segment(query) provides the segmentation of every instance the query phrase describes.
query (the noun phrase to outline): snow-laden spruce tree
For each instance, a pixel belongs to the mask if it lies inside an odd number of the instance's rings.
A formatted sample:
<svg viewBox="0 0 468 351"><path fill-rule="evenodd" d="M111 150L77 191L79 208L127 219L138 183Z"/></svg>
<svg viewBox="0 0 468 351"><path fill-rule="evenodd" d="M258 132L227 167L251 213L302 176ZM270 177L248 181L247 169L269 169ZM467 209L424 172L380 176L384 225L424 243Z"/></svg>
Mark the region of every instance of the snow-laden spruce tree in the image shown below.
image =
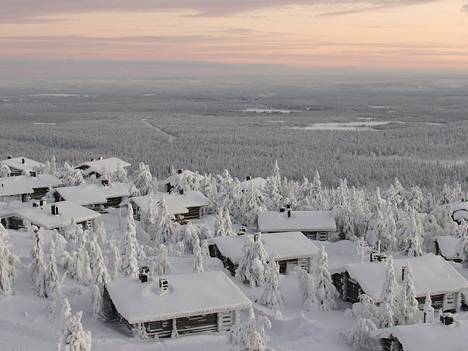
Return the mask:
<svg viewBox="0 0 468 351"><path fill-rule="evenodd" d="M223 207L225 208L219 208L216 214L214 230L214 236L226 236L235 235L235 234L232 227L232 223L229 210L227 207Z"/></svg>
<svg viewBox="0 0 468 351"><path fill-rule="evenodd" d="M301 293L302 298L302 302L304 310L309 311L317 309L318 305L316 298L315 285L314 279L313 279L312 275L308 273L304 270L298 266L297 270L297 274L299 289Z"/></svg>
<svg viewBox="0 0 468 351"><path fill-rule="evenodd" d="M122 239L121 248L121 268L122 272L125 276L133 279L137 278L139 273L138 260L139 244L136 237L136 228L133 217L133 208L131 204L128 204L127 221L127 227L126 232Z"/></svg>
<svg viewBox="0 0 468 351"><path fill-rule="evenodd" d="M359 302L353 304L351 311L353 316L358 319L366 319L370 320L375 323L378 323L379 313L379 308L375 304L374 300L370 296L366 294L361 294L359 297Z"/></svg>
<svg viewBox="0 0 468 351"><path fill-rule="evenodd" d="M395 318L398 312L397 300L398 286L396 279L393 263L392 257L389 257L386 263L386 275L382 293L383 300L380 306L379 310L379 325L381 328L394 326L395 322Z"/></svg>
<svg viewBox="0 0 468 351"><path fill-rule="evenodd" d="M111 181L113 182L128 183L128 175L126 170L120 163L117 165L117 169L111 174Z"/></svg>
<svg viewBox="0 0 468 351"><path fill-rule="evenodd" d="M90 257L90 266L93 276L93 282L102 288L110 281L110 279L104 259L102 251L100 246L97 241L94 240L89 243L90 253L94 253Z"/></svg>
<svg viewBox="0 0 468 351"><path fill-rule="evenodd" d="M39 229L35 234L35 238L33 242L32 256L31 271L36 293L41 297L46 297L45 275L46 265L44 258L44 252L42 244L42 229Z"/></svg>
<svg viewBox="0 0 468 351"><path fill-rule="evenodd" d="M266 333L267 329L271 329L271 321L265 316L256 316L252 306L249 311L248 319L245 321L240 323L232 328L230 333L229 340L234 350L245 351L265 351L267 347L268 338Z"/></svg>
<svg viewBox="0 0 468 351"><path fill-rule="evenodd" d="M62 171L62 178L61 178L63 186L74 186L79 185L84 183L83 175L81 171L81 170L73 168L68 162L65 162Z"/></svg>
<svg viewBox="0 0 468 351"><path fill-rule="evenodd" d="M267 265L267 256L261 238L261 233L254 234L254 240L250 237L246 237L246 241L243 247L243 253L236 271L236 278L243 282L248 282L252 286L263 286L265 279L265 273Z"/></svg>
<svg viewBox="0 0 468 351"><path fill-rule="evenodd" d="M61 335L60 334L59 346L58 351L91 351L92 341L90 332L84 331L81 321L82 313L81 311L73 315L72 313L65 318Z"/></svg>
<svg viewBox="0 0 468 351"><path fill-rule="evenodd" d="M193 272L195 273L199 273L204 271L204 267L202 251L198 240L193 248L194 262Z"/></svg>
<svg viewBox="0 0 468 351"><path fill-rule="evenodd" d="M407 226L406 231L406 236L405 234L406 240L405 251L408 256L419 256L423 255L422 244L424 234L422 225L418 215L415 209L411 209L408 218Z"/></svg>
<svg viewBox="0 0 468 351"><path fill-rule="evenodd" d="M368 256L370 253L370 249L368 244L364 237L362 237L358 239L356 243L356 251L361 260L361 262L365 262L368 257Z"/></svg>
<svg viewBox="0 0 468 351"><path fill-rule="evenodd" d="M317 260L317 269L315 275L315 289L316 299L319 309L323 311L328 311L332 310L336 308L336 302L337 292L332 280L330 273L328 269L328 256L326 252L324 247L322 246L320 253Z"/></svg>
<svg viewBox="0 0 468 351"><path fill-rule="evenodd" d="M10 168L5 164L1 164L0 167L0 178L2 178L10 176L11 172Z"/></svg>
<svg viewBox="0 0 468 351"><path fill-rule="evenodd" d="M372 320L363 318L359 318L355 326L347 332L345 336L347 341L352 348L353 351L378 351L382 349L379 340L374 337L373 333L378 329Z"/></svg>
<svg viewBox="0 0 468 351"><path fill-rule="evenodd" d="M79 263L80 281L82 284L89 285L91 284L93 280L93 276L91 268L90 258L88 253L83 246L78 252Z"/></svg>
<svg viewBox="0 0 468 351"><path fill-rule="evenodd" d="M418 323L421 319L421 313L419 309L419 304L416 298L416 294L414 282L414 276L412 272L411 266L408 265L405 270L405 276L403 286L400 292L400 296L401 296L398 300L400 309L400 313L399 324L414 324Z"/></svg>
<svg viewBox="0 0 468 351"><path fill-rule="evenodd" d="M51 246L48 260L47 267L46 267L44 280L45 282L45 290L44 297L49 298L55 299L60 295L61 287L61 283L56 263L55 251Z"/></svg>
<svg viewBox="0 0 468 351"><path fill-rule="evenodd" d="M158 245L159 245L159 239L157 236L157 231L158 213L157 215L158 206L157 202L152 198L150 198L149 203L148 210L144 214L143 218L141 220L141 224L143 228L149 236L150 240Z"/></svg>
<svg viewBox="0 0 468 351"><path fill-rule="evenodd" d="M115 241L111 241L110 243L109 258L109 269L108 273L109 273L111 279L116 279L118 276L122 266L121 258L121 254L119 248L119 247Z"/></svg>
<svg viewBox="0 0 468 351"><path fill-rule="evenodd" d="M11 246L9 242L9 236L7 231L0 222L0 293L3 295L9 295L13 294L14 290L13 286L15 281L16 271L16 263L18 259L14 254Z"/></svg>
<svg viewBox="0 0 468 351"><path fill-rule="evenodd" d="M99 221L93 233L93 237L95 238L97 242L100 246L100 248L105 250L108 246L108 242L107 233L104 223L101 221Z"/></svg>
<svg viewBox="0 0 468 351"><path fill-rule="evenodd" d="M174 216L169 213L167 206L167 202L164 197L158 204L158 215L157 232L157 236L160 240L160 243L167 244L175 243L177 238L178 230L178 224L174 220ZM158 246L159 244L157 241L156 243Z"/></svg>
<svg viewBox="0 0 468 351"><path fill-rule="evenodd" d="M167 248L164 244L160 244L157 255L154 260L152 260L151 264L151 268L150 272L152 277L155 277L168 274L169 273L171 268L168 259L168 252Z"/></svg>
<svg viewBox="0 0 468 351"><path fill-rule="evenodd" d="M151 173L149 166L142 162L139 162L139 168L136 177L135 181L135 185L139 191L142 196L145 195L152 194L156 192L158 187L157 180Z"/></svg>
<svg viewBox="0 0 468 351"><path fill-rule="evenodd" d="M266 209L265 205L265 201L264 197L262 193L258 188L253 187L245 190L244 195L242 199L242 206L241 204L242 212L242 224L249 226L255 226L256 222L259 212Z"/></svg>
<svg viewBox="0 0 468 351"><path fill-rule="evenodd" d="M265 285L263 293L260 299L260 303L264 305L273 307L278 306L284 304L284 300L281 293L279 285L280 283L280 279L279 266L275 260L274 257L270 257L266 268L265 275Z"/></svg>
<svg viewBox="0 0 468 351"><path fill-rule="evenodd" d="M198 236L199 231L199 227L196 225L192 224L192 222L189 222L185 225L180 227L181 235L180 235L184 245L185 254L189 255L193 255L195 253L194 248L195 250L195 246L200 245L199 234Z"/></svg>

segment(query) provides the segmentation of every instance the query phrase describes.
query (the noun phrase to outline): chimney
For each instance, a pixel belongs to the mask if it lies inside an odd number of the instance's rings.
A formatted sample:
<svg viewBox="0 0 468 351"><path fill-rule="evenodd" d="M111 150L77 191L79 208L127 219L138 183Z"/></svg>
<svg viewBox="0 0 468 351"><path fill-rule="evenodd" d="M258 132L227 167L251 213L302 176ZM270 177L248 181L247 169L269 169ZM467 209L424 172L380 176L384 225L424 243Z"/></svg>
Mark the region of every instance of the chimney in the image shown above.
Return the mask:
<svg viewBox="0 0 468 351"><path fill-rule="evenodd" d="M107 179L102 179L101 182L102 186L107 187L109 186L109 180Z"/></svg>
<svg viewBox="0 0 468 351"><path fill-rule="evenodd" d="M450 313L442 313L440 316L440 320L442 324L448 326L448 325L452 325L454 322L454 315Z"/></svg>
<svg viewBox="0 0 468 351"><path fill-rule="evenodd" d="M259 241L260 237L260 233L255 233L254 236L254 241L257 242Z"/></svg>
<svg viewBox="0 0 468 351"><path fill-rule="evenodd" d="M92 157L91 161L95 161L97 159L93 158Z"/></svg>
<svg viewBox="0 0 468 351"><path fill-rule="evenodd" d="M101 156L100 155L99 160L103 160L103 157Z"/></svg>
<svg viewBox="0 0 468 351"><path fill-rule="evenodd" d="M246 232L246 228L245 226L241 226L239 229L239 231L238 235L244 235Z"/></svg>
<svg viewBox="0 0 468 351"><path fill-rule="evenodd" d="M289 203L286 205L286 209L291 209L291 204Z"/></svg>
<svg viewBox="0 0 468 351"><path fill-rule="evenodd" d="M32 177L36 177L37 175L36 171L30 171L30 176Z"/></svg>
<svg viewBox="0 0 468 351"><path fill-rule="evenodd" d="M290 218L291 218L292 212L291 208L290 210L289 208L287 211L287 217Z"/></svg>
<svg viewBox="0 0 468 351"><path fill-rule="evenodd" d="M404 283L405 279L405 275L407 268L407 266L403 266L402 268L401 275L401 279Z"/></svg>
<svg viewBox="0 0 468 351"><path fill-rule="evenodd" d="M177 174L182 174L183 170L182 169L178 169L177 172Z"/></svg>
<svg viewBox="0 0 468 351"><path fill-rule="evenodd" d="M12 155L8 155L7 158L8 159L12 159Z"/></svg>
<svg viewBox="0 0 468 351"><path fill-rule="evenodd" d="M246 181L250 181L252 179L251 176L246 176Z"/></svg>
<svg viewBox="0 0 468 351"><path fill-rule="evenodd" d="M22 158L21 163L24 164L25 164L25 158Z"/></svg>
<svg viewBox="0 0 468 351"><path fill-rule="evenodd" d="M168 293L169 291L169 286L167 278L161 278L160 277L159 282L160 295L164 295Z"/></svg>
<svg viewBox="0 0 468 351"><path fill-rule="evenodd" d="M184 189L179 189L179 194L182 195L184 194Z"/></svg>
<svg viewBox="0 0 468 351"><path fill-rule="evenodd" d="M39 205L42 210L46 204L47 203L45 199L41 199L39 202Z"/></svg>
<svg viewBox="0 0 468 351"><path fill-rule="evenodd" d="M145 283L148 282L149 278L149 268L146 266L144 266L140 268L139 273L139 279L141 283Z"/></svg>
<svg viewBox="0 0 468 351"><path fill-rule="evenodd" d="M281 207L279 210L280 213L284 213L286 210L286 208L285 207Z"/></svg>
<svg viewBox="0 0 468 351"><path fill-rule="evenodd" d="M59 210L57 206L55 205L51 205L51 211L52 215L58 216L59 214Z"/></svg>

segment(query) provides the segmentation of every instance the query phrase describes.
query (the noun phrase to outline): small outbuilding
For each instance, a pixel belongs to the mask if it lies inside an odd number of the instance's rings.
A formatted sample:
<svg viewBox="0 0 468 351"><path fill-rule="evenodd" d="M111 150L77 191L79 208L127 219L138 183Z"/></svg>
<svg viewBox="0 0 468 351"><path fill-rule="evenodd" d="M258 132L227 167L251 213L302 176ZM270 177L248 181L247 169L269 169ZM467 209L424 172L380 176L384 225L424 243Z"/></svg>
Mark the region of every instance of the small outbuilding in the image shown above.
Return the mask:
<svg viewBox="0 0 468 351"><path fill-rule="evenodd" d="M120 167L127 168L131 166L131 164L116 157L106 158L100 157L99 159L95 159L82 163L74 168L80 169L85 177L89 177L93 175L97 178L99 178L103 175L110 175L116 172Z"/></svg>
<svg viewBox="0 0 468 351"><path fill-rule="evenodd" d="M315 256L318 254L319 250L315 244L309 240L300 232L287 232L285 233L274 233L261 235L261 239L265 250L268 257L274 257L275 261L279 264L280 273L284 274L298 266L309 272ZM242 257L243 249L249 237L254 237L254 235L241 235L237 236L221 236L208 239L209 250L211 257L216 257L221 260L226 268L234 275Z"/></svg>
<svg viewBox="0 0 468 351"><path fill-rule="evenodd" d="M294 211L288 208L283 208L278 211L263 211L258 214L257 225L258 223L258 230L263 233L288 232L301 232L311 240L318 240L322 241L329 240L331 236L337 232L337 228L335 219L331 211Z"/></svg>
<svg viewBox="0 0 468 351"><path fill-rule="evenodd" d="M431 253L418 257L408 257L396 259L393 261L397 279L397 283L402 286L405 280L405 271L410 266L414 277L414 284L417 298L421 306L424 304L426 294L429 292L432 300L432 305L435 309L447 312L455 312L459 310L462 299L462 294L468 287L468 281L449 263L440 256ZM335 278L334 283L344 300L354 303L359 301L359 296L364 293L371 297L378 305L383 299L383 289L385 281L387 265L386 262L378 261L374 262L368 262L347 264L339 280Z"/></svg>
<svg viewBox="0 0 468 351"><path fill-rule="evenodd" d="M204 333L216 333L228 331L239 319L240 311L247 309L251 306L251 302L243 292L221 271L210 271L201 273L177 274L149 279L147 275L140 273L140 280L134 280L127 278L122 278L114 280L107 285L105 297L108 304L112 306L114 320L119 322L123 329L130 334L136 328L144 328L149 338L166 338Z"/></svg>

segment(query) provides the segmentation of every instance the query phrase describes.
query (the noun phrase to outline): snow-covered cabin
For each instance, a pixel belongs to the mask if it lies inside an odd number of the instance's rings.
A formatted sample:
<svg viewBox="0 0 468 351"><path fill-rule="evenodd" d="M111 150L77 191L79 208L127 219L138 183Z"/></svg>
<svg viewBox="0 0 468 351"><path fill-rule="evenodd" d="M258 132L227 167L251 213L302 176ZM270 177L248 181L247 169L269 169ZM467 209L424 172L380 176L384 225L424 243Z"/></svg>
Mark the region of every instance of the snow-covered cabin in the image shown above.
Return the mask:
<svg viewBox="0 0 468 351"><path fill-rule="evenodd" d="M103 175L109 175L115 173L120 167L127 168L131 166L131 164L116 157L104 158L100 157L99 159L95 159L82 163L75 167L76 168L82 170L83 176L88 177L94 175L97 179Z"/></svg>
<svg viewBox="0 0 468 351"><path fill-rule="evenodd" d="M458 351L467 350L468 338L468 320L456 320L448 323L436 322L430 323L396 326L388 328L380 329L374 332L374 336L382 341L384 350L407 351Z"/></svg>
<svg viewBox="0 0 468 351"><path fill-rule="evenodd" d="M157 204L164 198L167 204L168 212L173 215L183 217L183 219L197 219L202 217L205 213L206 209L209 205L209 201L205 195L198 191L180 191L182 192L164 193L159 192L154 194L130 198L130 200L134 206L134 211L135 219L139 220L142 213L146 213L148 210L151 203L153 202Z"/></svg>
<svg viewBox="0 0 468 351"><path fill-rule="evenodd" d="M288 232L293 232L300 231L310 239L323 241L329 239L330 235L336 233L337 228L335 219L331 211L293 211L287 208L283 208L279 211L265 211L259 212L257 222L258 230L263 233Z"/></svg>
<svg viewBox="0 0 468 351"><path fill-rule="evenodd" d="M96 184L83 184L76 186L62 187L55 189L55 193L54 195L57 201L70 201L89 208L94 209L113 207L117 207L130 196L130 185L126 183L114 182L110 182L107 180L102 180Z"/></svg>
<svg viewBox="0 0 468 351"><path fill-rule="evenodd" d="M405 271L409 265L413 273L416 295L419 302L422 306L428 291L431 297L433 308L445 311L458 311L462 297L462 292L468 288L468 281L449 263L440 256L430 253L419 257L407 257L394 260L394 268L399 286L404 283L405 275ZM386 276L386 272L387 266L385 262L365 262L361 263L355 263L346 265L340 284L336 285L337 289L346 301L353 302L358 302L360 295L364 293L371 297L376 303L380 303L383 298L382 294Z"/></svg>
<svg viewBox="0 0 468 351"><path fill-rule="evenodd" d="M448 261L461 262L465 259L463 252L464 239L454 236L439 236L434 239L435 254L441 256Z"/></svg>
<svg viewBox="0 0 468 351"><path fill-rule="evenodd" d="M28 221L33 225L51 230L55 229L62 233L66 226L74 221L85 229L94 227L96 219L101 215L96 212L72 202L67 201L57 202L48 205L45 201L41 201L30 203L22 203L16 202L0 205L0 218L3 225L9 229L19 229L24 227L24 221Z"/></svg>
<svg viewBox="0 0 468 351"><path fill-rule="evenodd" d="M41 168L45 166L43 163L24 157L9 157L5 160L1 161L0 163L8 166L10 170L10 176L19 176L25 173L25 172L36 171Z"/></svg>
<svg viewBox="0 0 468 351"><path fill-rule="evenodd" d="M279 264L280 273L284 274L293 269L294 267L299 266L309 272L313 258L318 254L319 250L313 242L309 240L300 232L287 232L285 233L273 233L261 236L262 244L269 258L274 257L275 261ZM234 275L242 256L243 248L249 237L254 237L254 235L242 235L238 236L221 236L208 239L209 250L211 257L216 257L222 261L225 267Z"/></svg>
<svg viewBox="0 0 468 351"><path fill-rule="evenodd" d="M45 174L38 174L34 171L30 171L30 175L23 175L11 177L0 178L0 202L20 201L25 202L31 199L40 199L45 196L49 189L49 187L55 187L60 185L60 181L56 176Z"/></svg>
<svg viewBox="0 0 468 351"><path fill-rule="evenodd" d="M180 336L203 333L213 333L228 331L239 319L239 312L250 307L251 302L239 288L221 271L211 271L202 273L176 274L163 277L157 277L152 281L145 282L146 279L134 280L127 278L122 278L114 280L107 285L107 298L111 300L114 311L114 319L118 321L130 332L137 326L144 327L149 337L169 338L176 335Z"/></svg>
<svg viewBox="0 0 468 351"><path fill-rule="evenodd" d="M180 187L183 190L187 190L182 187L183 184L188 183L195 183L200 182L204 177L198 173L188 170L178 169L175 173L171 175L160 183L163 188L165 192L170 193L174 190L178 192Z"/></svg>
<svg viewBox="0 0 468 351"><path fill-rule="evenodd" d="M240 183L240 187L242 192L244 192L253 189L259 190L263 190L266 184L266 182L265 178L260 177L256 177L252 178L248 175L245 180Z"/></svg>

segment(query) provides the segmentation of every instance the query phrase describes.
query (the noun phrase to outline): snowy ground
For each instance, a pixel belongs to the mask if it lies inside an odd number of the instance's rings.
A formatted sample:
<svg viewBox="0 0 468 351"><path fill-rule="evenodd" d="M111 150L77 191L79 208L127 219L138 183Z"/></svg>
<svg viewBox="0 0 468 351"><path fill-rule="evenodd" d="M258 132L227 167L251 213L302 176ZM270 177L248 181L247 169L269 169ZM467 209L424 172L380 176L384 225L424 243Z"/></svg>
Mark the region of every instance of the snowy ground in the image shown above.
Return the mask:
<svg viewBox="0 0 468 351"><path fill-rule="evenodd" d="M21 261L18 267L18 278L16 284L16 294L12 296L0 297L0 351L53 351L55 347L59 326L49 319L47 309L48 300L35 296L28 270L33 233L9 230L10 238ZM345 314L345 308L350 306L341 302L339 310L332 312L302 312L301 303L296 276L294 272L281 277L281 286L286 305L275 311L255 303L257 312L270 316L272 328L269 332L270 340L269 345L275 350L287 350L340 351L349 350L342 337L342 333L353 326L355 320ZM94 351L113 351L196 350L224 351L229 349L226 335L205 335L185 337L160 342L150 341L141 341L123 334L115 324L98 321L92 315L91 293L89 288L67 278L64 285L64 294L69 298L73 311L83 310L83 327L92 332ZM118 240L120 235L118 210L104 216L103 219L111 239ZM192 271L193 258L170 258L174 274ZM250 288L236 282L254 303L262 293L262 288ZM216 258L205 263L206 269L219 270L223 269L221 264ZM121 217L120 228L125 228L125 217ZM468 271L464 272L467 277Z"/></svg>

